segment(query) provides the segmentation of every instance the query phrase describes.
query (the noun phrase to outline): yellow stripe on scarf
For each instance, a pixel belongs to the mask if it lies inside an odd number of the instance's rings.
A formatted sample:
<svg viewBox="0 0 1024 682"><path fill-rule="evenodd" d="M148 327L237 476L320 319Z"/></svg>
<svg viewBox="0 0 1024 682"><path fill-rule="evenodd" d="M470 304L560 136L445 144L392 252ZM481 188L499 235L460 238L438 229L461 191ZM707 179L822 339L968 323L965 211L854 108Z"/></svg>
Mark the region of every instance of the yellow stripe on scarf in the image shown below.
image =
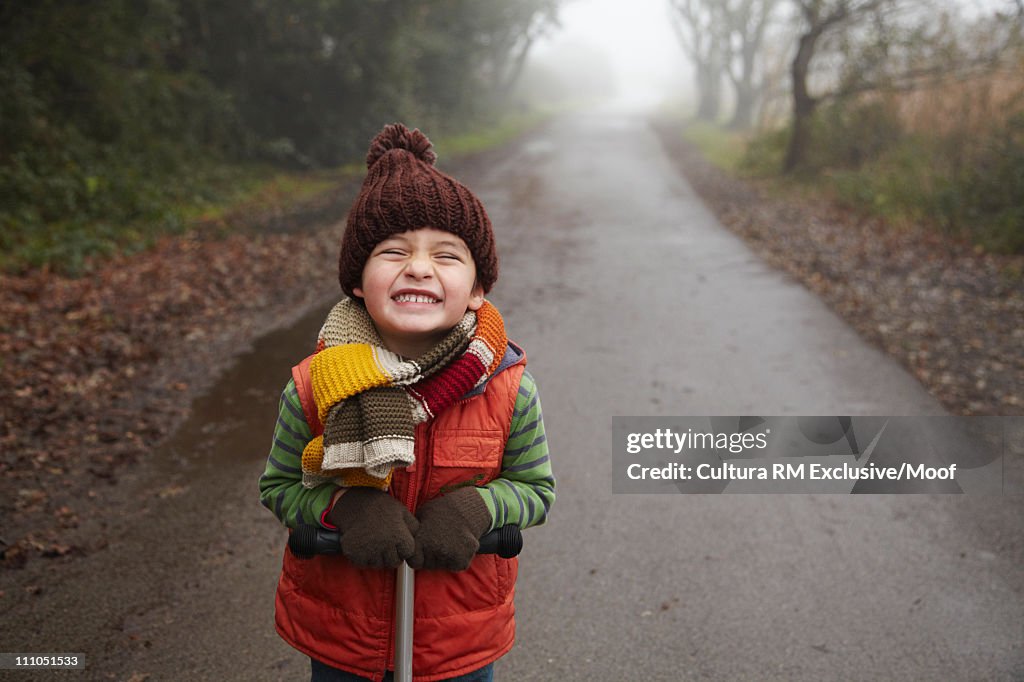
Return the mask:
<svg viewBox="0 0 1024 682"><path fill-rule="evenodd" d="M366 344L345 344L326 348L317 354L310 363L310 373L314 395L320 419L324 420L331 407L340 401L371 388L391 384L391 377L381 369L375 359L373 346Z"/></svg>
<svg viewBox="0 0 1024 682"><path fill-rule="evenodd" d="M318 474L322 471L322 464L324 452L323 447L323 436L321 435L308 442L303 451L301 458L301 467L304 472Z"/></svg>
<svg viewBox="0 0 1024 682"><path fill-rule="evenodd" d="M302 454L301 463L302 471L324 476L336 476L338 485L349 487L372 487L384 490L388 489L392 476L393 470L383 479L372 476L362 469L344 469L339 473L330 470L324 471L322 467L324 453L323 444L323 435L316 437L306 445Z"/></svg>
<svg viewBox="0 0 1024 682"><path fill-rule="evenodd" d="M391 480L394 469L388 472L387 476L383 480L367 474L365 470L353 468L344 470L339 477L339 484L346 487L373 487L382 490L387 490Z"/></svg>

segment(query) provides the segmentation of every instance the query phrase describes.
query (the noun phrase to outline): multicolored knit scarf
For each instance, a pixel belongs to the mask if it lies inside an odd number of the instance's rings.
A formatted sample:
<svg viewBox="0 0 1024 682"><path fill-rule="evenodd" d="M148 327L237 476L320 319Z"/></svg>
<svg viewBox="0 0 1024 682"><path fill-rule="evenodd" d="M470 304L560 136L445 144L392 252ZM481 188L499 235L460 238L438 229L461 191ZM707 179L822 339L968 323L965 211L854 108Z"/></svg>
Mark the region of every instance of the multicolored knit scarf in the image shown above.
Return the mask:
<svg viewBox="0 0 1024 682"><path fill-rule="evenodd" d="M346 486L370 486L386 489L394 467L414 463L415 426L432 418L485 380L498 367L507 344L503 320L495 307L486 300L478 312L469 311L437 345L416 360L405 360L384 346L364 306L346 297L333 308L321 330L317 354L310 363L311 384L324 432L307 445L302 455L303 485L312 488L330 479Z"/></svg>

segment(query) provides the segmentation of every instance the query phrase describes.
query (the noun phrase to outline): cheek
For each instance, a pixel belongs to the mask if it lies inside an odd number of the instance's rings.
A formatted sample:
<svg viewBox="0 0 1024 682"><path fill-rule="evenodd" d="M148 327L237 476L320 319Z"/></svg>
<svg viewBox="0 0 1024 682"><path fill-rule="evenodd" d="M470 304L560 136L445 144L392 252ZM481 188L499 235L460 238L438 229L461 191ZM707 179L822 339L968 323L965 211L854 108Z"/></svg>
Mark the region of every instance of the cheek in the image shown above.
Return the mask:
<svg viewBox="0 0 1024 682"><path fill-rule="evenodd" d="M475 271L472 269L467 269L450 275L447 280L447 287L452 291L457 291L460 296L471 296L477 288L476 283Z"/></svg>
<svg viewBox="0 0 1024 682"><path fill-rule="evenodd" d="M449 297L453 302L457 301L459 306L469 306L472 302L472 294L470 288L463 286L459 286L454 295L450 295Z"/></svg>
<svg viewBox="0 0 1024 682"><path fill-rule="evenodd" d="M361 295L365 297L376 298L386 296L389 289L390 281L388 278L388 274L383 268L377 267L365 269L362 278L362 286Z"/></svg>

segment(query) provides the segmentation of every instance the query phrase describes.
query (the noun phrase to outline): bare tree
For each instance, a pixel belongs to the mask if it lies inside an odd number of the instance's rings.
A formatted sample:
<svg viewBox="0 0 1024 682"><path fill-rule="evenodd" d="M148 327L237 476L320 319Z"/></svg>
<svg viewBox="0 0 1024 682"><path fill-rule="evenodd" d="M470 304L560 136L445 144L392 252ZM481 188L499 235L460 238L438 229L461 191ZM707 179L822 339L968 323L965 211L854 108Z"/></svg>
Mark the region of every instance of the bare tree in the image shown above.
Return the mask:
<svg viewBox="0 0 1024 682"><path fill-rule="evenodd" d="M794 0L803 22L803 30L797 44L797 50L791 65L793 109L792 131L783 166L784 172L791 172L804 164L810 142L810 129L812 117L820 98L811 95L808 85L811 63L822 39L825 35L874 12L894 0Z"/></svg>
<svg viewBox="0 0 1024 682"><path fill-rule="evenodd" d="M803 24L790 70L792 90L792 133L783 166L784 172L791 172L805 164L810 144L810 123L816 107L826 98L848 99L867 92L905 92L920 89L944 80L969 78L989 72L999 64L1019 41L1021 27L1024 23L1024 0L1005 0L1013 9L994 13L996 21L985 40L964 40L963 27L942 3L922 0L794 0ZM812 74L811 63L826 38L831 39L835 62L828 72L833 81L831 87L816 95L810 93L808 82Z"/></svg>
<svg viewBox="0 0 1024 682"><path fill-rule="evenodd" d="M723 0L717 5L724 20L728 57L726 61L726 72L735 88L736 104L730 127L737 129L745 129L750 127L761 96L763 85L759 71L765 33L772 15L778 4L778 0Z"/></svg>
<svg viewBox="0 0 1024 682"><path fill-rule="evenodd" d="M683 48L695 65L698 94L699 98L697 116L700 120L715 121L719 116L722 96L721 87L726 60L727 38L723 32L716 0L670 0L672 23Z"/></svg>
<svg viewBox="0 0 1024 682"><path fill-rule="evenodd" d="M761 95L760 61L765 32L774 9L781 0L670 0L674 27L684 50L695 64L699 99L697 118L714 121L718 118L722 96L721 87L723 77L727 77L735 90L736 104L730 126L741 129L750 127Z"/></svg>
<svg viewBox="0 0 1024 682"><path fill-rule="evenodd" d="M496 95L502 97L507 95L520 77L530 50L536 40L558 25L558 9L561 0L520 0L516 2L500 1L496 3L492 1L494 22L489 31L485 34L488 58L481 66Z"/></svg>

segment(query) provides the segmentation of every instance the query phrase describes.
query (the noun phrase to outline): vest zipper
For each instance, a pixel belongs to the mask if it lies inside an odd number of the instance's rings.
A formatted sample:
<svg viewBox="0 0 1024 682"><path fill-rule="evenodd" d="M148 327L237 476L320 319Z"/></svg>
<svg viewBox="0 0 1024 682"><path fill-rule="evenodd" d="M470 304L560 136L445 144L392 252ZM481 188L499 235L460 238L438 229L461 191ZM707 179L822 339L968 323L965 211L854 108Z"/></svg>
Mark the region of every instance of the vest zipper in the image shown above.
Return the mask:
<svg viewBox="0 0 1024 682"><path fill-rule="evenodd" d="M403 503L414 515L417 508L426 468L430 443L429 430L423 427L424 441L420 451L423 456L416 460L416 473L407 477L408 482L404 496L402 500Z"/></svg>

